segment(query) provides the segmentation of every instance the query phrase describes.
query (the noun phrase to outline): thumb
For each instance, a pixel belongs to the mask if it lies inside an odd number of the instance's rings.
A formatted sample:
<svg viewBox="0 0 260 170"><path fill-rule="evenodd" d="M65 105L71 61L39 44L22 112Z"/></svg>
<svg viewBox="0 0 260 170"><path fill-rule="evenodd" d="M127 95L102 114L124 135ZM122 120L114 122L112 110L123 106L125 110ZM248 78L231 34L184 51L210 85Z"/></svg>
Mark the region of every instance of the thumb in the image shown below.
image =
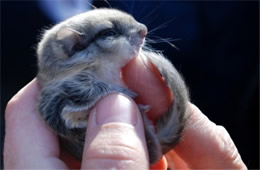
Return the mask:
<svg viewBox="0 0 260 170"><path fill-rule="evenodd" d="M84 150L83 152L82 169L91 169L95 168L102 169L148 169L149 165L148 156L142 120L140 113L136 105L133 100L121 94L113 93L101 99L91 113L89 117Z"/></svg>

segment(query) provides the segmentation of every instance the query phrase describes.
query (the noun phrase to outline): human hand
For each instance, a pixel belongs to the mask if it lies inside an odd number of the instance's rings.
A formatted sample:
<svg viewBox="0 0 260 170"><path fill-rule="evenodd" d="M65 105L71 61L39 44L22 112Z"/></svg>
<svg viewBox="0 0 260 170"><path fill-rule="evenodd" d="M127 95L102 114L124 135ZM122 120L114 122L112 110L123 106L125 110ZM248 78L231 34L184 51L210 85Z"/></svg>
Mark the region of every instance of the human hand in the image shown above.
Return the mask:
<svg viewBox="0 0 260 170"><path fill-rule="evenodd" d="M33 81L16 95L9 104L6 111L6 133L4 153L4 162L6 168L26 168L30 167L45 168L49 169L56 168L79 168L80 164L64 151L59 149L58 139L40 118L36 110L36 100L39 89L35 81ZM190 114L187 125L184 131L184 138L176 148L170 153L166 155L168 160L169 166L179 168L242 168L246 168L243 163L232 141L227 132L223 134L217 133L213 128L214 124L207 119L202 113L190 108L189 113ZM137 79L140 80L132 84L125 82L133 89L144 89L139 91L139 101L149 101L149 103L154 109L154 114L162 113L164 108L168 106L169 101L171 97L164 84L159 79L156 71L144 57L135 61L127 67L125 73L130 73L124 75L125 80ZM144 140L141 136L138 141L142 157L141 161L144 167L148 168L147 152L144 144ZM88 147L84 147L84 151L82 167L86 169L89 164L87 163L88 157L87 151L89 151ZM223 149L219 149L226 140L231 147L223 147ZM147 84L154 87L153 91L146 90ZM164 97L154 100L156 94ZM99 129L94 123L94 133ZM114 161L115 168L120 161ZM86 139L86 146L91 146ZM131 165L138 166L138 161ZM97 162L93 165L103 165ZM125 98L128 102L133 103L129 99ZM106 165L113 165L112 161ZM139 134L142 136L142 129ZM202 116L204 121L200 121ZM201 130L206 130L202 134ZM202 139L200 135L205 135ZM218 137L218 141L214 136ZM125 142L123 139L119 141ZM129 164L128 168L132 168ZM137 115L137 120L140 120ZM212 136L211 139L207 137Z"/></svg>

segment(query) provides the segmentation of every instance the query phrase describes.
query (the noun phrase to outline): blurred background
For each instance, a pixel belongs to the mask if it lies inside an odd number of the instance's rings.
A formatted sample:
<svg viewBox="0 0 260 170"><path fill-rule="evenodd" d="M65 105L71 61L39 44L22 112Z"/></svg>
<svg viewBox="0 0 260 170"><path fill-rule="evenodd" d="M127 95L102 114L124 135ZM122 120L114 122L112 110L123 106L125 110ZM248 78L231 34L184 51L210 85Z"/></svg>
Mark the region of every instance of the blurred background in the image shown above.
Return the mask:
<svg viewBox="0 0 260 170"><path fill-rule="evenodd" d="M174 48L166 43L151 44L153 48L160 50L171 60L184 77L190 91L192 101L215 123L223 126L228 130L238 149L245 164L251 169L259 169L259 1L155 1L140 1L108 1L109 4L102 0L97 1L77 0L13 1L1 1L1 150L3 145L4 135L4 112L6 104L11 97L20 89L36 76L37 72L35 49L43 29L48 28L64 19L77 13L91 9L90 4L99 7L107 7L111 6L125 11L131 14L139 21L147 25L149 30L155 29L148 37L152 39L159 39L157 37L177 39L174 43L179 49Z"/></svg>

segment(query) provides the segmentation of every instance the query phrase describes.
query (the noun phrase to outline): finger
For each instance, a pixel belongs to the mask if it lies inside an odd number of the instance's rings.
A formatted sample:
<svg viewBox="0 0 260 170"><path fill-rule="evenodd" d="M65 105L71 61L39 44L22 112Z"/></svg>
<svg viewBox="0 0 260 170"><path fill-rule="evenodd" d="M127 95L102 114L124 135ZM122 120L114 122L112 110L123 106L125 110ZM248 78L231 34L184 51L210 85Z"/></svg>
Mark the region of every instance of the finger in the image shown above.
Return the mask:
<svg viewBox="0 0 260 170"><path fill-rule="evenodd" d="M117 93L112 94L107 96L100 100L90 115L87 128L86 139L83 156L82 168L91 169L138 169L148 169L148 156L144 134L144 132L141 115L136 105L132 100L125 96Z"/></svg>
<svg viewBox="0 0 260 170"><path fill-rule="evenodd" d="M152 106L147 115L149 119L155 120L168 110L169 107L172 103L173 95L169 88L166 84L164 80L161 76L159 72L156 68L146 56L140 55L126 65L122 70L122 78L125 83L127 87L131 89L138 94L136 101L138 103Z"/></svg>
<svg viewBox="0 0 260 170"><path fill-rule="evenodd" d="M239 168L246 169L246 168L240 156L236 147L228 133L223 127L217 126L212 122L204 115L201 112L195 105L189 103L188 113L189 111L187 122L183 132L183 138L181 142L174 149L177 154L187 163L190 168L213 168L220 169L218 168L231 169L235 169Z"/></svg>
<svg viewBox="0 0 260 170"><path fill-rule="evenodd" d="M155 122L162 114L166 112L172 103L173 99L173 95L171 91L157 69L146 56L140 55L128 63L122 70L122 78L127 87L132 90L138 94L138 97L134 100L139 104L149 105L152 108L146 114L149 119ZM151 169L155 168L164 169L167 165L166 161L161 160L155 165L150 167Z"/></svg>
<svg viewBox="0 0 260 170"><path fill-rule="evenodd" d="M55 135L47 126L41 119L37 110L37 99L39 91L39 88L35 79L17 93L10 101L7 106L5 115L6 127L6 132L4 150L4 162L5 168L59 168L66 168L65 164L58 159L59 153L58 141Z"/></svg>

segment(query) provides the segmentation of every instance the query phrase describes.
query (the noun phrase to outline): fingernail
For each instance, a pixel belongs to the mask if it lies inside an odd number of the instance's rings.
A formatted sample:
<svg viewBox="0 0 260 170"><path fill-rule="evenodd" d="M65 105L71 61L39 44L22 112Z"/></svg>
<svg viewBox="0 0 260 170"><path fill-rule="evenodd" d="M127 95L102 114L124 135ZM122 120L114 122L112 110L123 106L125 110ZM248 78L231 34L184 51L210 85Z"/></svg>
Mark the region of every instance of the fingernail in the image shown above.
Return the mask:
<svg viewBox="0 0 260 170"><path fill-rule="evenodd" d="M121 94L117 93L113 93L101 99L96 106L96 121L98 125L102 125L107 123L116 122L129 123L127 124L135 125L137 121L137 107L135 103L129 98Z"/></svg>

